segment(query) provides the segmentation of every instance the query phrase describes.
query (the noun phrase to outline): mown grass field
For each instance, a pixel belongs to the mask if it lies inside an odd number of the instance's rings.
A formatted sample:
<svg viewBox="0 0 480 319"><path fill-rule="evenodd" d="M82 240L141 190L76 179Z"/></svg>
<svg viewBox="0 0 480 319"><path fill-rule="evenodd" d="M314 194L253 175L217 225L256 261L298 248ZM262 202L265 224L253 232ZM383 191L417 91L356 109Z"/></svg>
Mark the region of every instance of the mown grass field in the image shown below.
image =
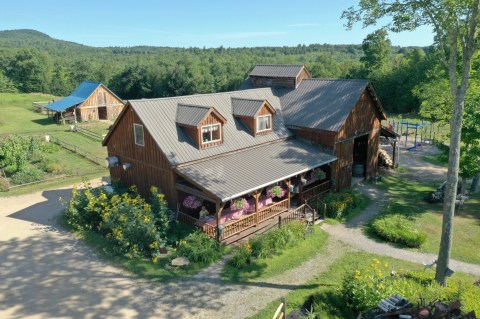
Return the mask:
<svg viewBox="0 0 480 319"><path fill-rule="evenodd" d="M45 114L35 112L31 102L46 101L53 100L53 96L45 94L22 94L0 93L0 138L15 134L43 136L48 135L70 145L74 148L81 154L86 152L100 159L106 157L107 153L106 148L102 146L100 141L92 139L78 133L71 132L70 125L63 125L54 123L52 119ZM77 182L82 179L87 178L94 178L104 176L108 176L108 170L99 166L91 161L86 159L80 155L62 148L48 156L61 164L69 175L75 175L68 178L12 189L8 192L0 193L0 196L8 196L17 195L41 189L48 186L54 187L66 185ZM100 134L106 134L111 123L107 122L99 122L97 123L88 123L88 127Z"/></svg>
<svg viewBox="0 0 480 319"><path fill-rule="evenodd" d="M423 246L416 250L421 252L425 252L437 254L440 243L443 214L441 203L435 204L430 204L422 199L429 192L433 191L439 185L435 184L425 184L403 179L396 175L383 176L381 183L376 184L386 192L390 203L387 209L388 213L397 213L414 217L419 226L427 235L427 240ZM464 205L463 209L457 209L454 219L452 258L466 262L480 264L480 254L478 249L471 249L478 246L478 240L480 237L480 194L470 194L470 198Z"/></svg>

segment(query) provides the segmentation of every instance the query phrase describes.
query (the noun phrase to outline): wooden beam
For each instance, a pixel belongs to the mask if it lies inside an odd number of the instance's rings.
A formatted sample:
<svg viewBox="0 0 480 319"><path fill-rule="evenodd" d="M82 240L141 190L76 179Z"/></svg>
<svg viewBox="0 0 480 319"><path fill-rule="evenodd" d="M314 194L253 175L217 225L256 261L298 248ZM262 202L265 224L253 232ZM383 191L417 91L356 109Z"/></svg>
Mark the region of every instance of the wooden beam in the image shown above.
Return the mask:
<svg viewBox="0 0 480 319"><path fill-rule="evenodd" d="M223 225L221 225L221 213L225 205L225 203L220 202L216 202L216 212L217 230L217 234L216 238L218 242L220 242L222 237L220 233L220 229L223 229Z"/></svg>
<svg viewBox="0 0 480 319"><path fill-rule="evenodd" d="M258 227L258 212L259 200L261 193L261 191L258 192L253 194L253 196L255 200L255 223Z"/></svg>
<svg viewBox="0 0 480 319"><path fill-rule="evenodd" d="M201 191L195 189L191 187L178 183L176 183L176 189L179 190L183 191L192 195L194 195L205 200L212 201L210 202L216 203L217 201L218 200L211 197L210 197Z"/></svg>
<svg viewBox="0 0 480 319"><path fill-rule="evenodd" d="M290 187L291 183L291 179L290 178L285 181L287 188L287 193L288 205L289 210L290 208L291 196Z"/></svg>

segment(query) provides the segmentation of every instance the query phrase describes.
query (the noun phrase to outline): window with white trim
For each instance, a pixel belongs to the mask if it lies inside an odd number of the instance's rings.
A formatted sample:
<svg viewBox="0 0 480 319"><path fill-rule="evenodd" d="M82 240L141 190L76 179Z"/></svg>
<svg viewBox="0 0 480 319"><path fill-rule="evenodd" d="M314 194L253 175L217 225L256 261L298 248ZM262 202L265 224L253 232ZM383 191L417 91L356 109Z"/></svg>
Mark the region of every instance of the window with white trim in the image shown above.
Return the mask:
<svg viewBox="0 0 480 319"><path fill-rule="evenodd" d="M258 116L257 121L257 132L260 132L270 130L272 129L272 117L269 113L269 115Z"/></svg>
<svg viewBox="0 0 480 319"><path fill-rule="evenodd" d="M138 124L134 124L134 134L135 144L140 146L144 146L144 132L143 125Z"/></svg>
<svg viewBox="0 0 480 319"><path fill-rule="evenodd" d="M221 139L221 125L219 124L213 124L211 125L202 126L201 128L202 138L202 144L212 143L213 142L220 141Z"/></svg>

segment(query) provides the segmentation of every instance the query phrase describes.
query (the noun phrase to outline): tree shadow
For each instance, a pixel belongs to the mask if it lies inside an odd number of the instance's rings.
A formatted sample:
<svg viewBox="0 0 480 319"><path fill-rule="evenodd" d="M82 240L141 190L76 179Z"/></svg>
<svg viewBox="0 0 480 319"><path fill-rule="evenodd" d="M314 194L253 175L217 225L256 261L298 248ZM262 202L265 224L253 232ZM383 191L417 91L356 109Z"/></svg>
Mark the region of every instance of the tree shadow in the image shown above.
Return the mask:
<svg viewBox="0 0 480 319"><path fill-rule="evenodd" d="M44 117L46 118L36 119L30 120L33 122L39 125L44 126L48 126L53 125L57 126L57 122L56 124L53 119L48 117Z"/></svg>

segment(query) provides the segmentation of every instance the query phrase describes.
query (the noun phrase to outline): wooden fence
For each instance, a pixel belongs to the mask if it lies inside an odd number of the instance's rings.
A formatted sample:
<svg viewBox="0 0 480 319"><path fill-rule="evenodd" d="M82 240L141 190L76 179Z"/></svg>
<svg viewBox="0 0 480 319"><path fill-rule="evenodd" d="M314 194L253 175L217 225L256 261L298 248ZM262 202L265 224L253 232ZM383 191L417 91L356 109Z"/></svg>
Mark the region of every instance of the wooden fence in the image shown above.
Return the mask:
<svg viewBox="0 0 480 319"><path fill-rule="evenodd" d="M76 145L67 143L55 137L50 137L50 141L62 147L63 148L73 152L98 165L103 166L105 165L105 158L103 157L99 157L93 154L92 154L81 148Z"/></svg>
<svg viewBox="0 0 480 319"><path fill-rule="evenodd" d="M302 192L302 196L304 200L308 200L313 198L318 197L330 191L330 185L331 185L330 181L328 181L323 183L306 190Z"/></svg>
<svg viewBox="0 0 480 319"><path fill-rule="evenodd" d="M282 319L286 318L286 300L284 296L283 298L282 296L280 305L278 306L276 311L273 317L273 319Z"/></svg>
<svg viewBox="0 0 480 319"><path fill-rule="evenodd" d="M90 130L85 128L81 126L75 125L74 127L74 131L88 138L98 141L102 142L104 138L107 135L103 135Z"/></svg>

